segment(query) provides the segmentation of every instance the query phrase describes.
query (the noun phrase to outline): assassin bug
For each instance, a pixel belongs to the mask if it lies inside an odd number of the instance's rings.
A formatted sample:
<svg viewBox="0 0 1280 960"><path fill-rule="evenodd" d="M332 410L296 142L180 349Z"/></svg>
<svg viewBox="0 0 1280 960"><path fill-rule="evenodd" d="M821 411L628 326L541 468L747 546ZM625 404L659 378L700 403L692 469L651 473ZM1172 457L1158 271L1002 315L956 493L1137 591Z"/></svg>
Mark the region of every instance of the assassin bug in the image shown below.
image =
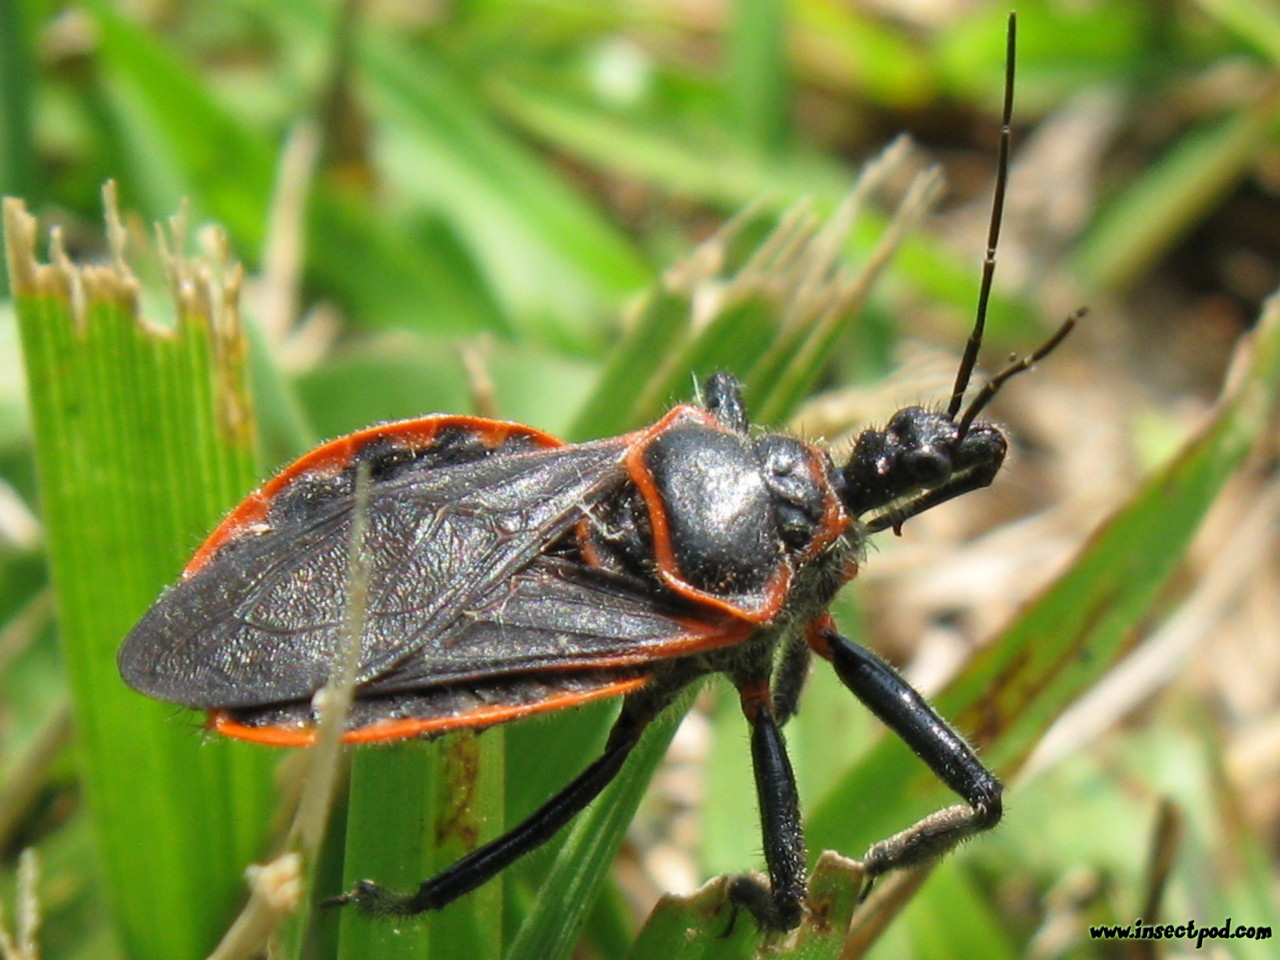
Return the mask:
<svg viewBox="0 0 1280 960"><path fill-rule="evenodd" d="M654 425L623 436L570 446L527 426L473 417L440 415L370 427L324 445L289 466L231 512L123 643L118 664L128 685L155 698L209 711L214 730L269 744L305 745L314 739L313 696L330 678L344 635L348 557L358 474L363 474L369 594L360 642L356 696L343 739L377 741L480 728L605 697L624 698L601 757L524 822L403 896L366 880L336 899L380 915L403 916L437 909L480 885L553 835L610 783L649 722L698 677L724 673L737 689L749 725L770 885L739 877L729 893L768 929L789 929L800 923L806 888L806 858L793 776L780 728L793 713L812 652L831 662L841 680L964 800L871 847L863 860L868 877L933 858L1001 819L1001 786L964 740L888 665L838 632L826 610L837 590L854 575L867 537L994 480L1008 445L999 427L977 418L1004 383L1058 346L1076 320L1073 315L1039 350L1003 369L964 405L982 339L1007 176L1015 35L1011 16L997 183L976 318L946 410L904 407L881 429L866 429L842 467L817 447L782 434L751 432L739 382L725 373L708 378L697 401L676 406Z"/></svg>

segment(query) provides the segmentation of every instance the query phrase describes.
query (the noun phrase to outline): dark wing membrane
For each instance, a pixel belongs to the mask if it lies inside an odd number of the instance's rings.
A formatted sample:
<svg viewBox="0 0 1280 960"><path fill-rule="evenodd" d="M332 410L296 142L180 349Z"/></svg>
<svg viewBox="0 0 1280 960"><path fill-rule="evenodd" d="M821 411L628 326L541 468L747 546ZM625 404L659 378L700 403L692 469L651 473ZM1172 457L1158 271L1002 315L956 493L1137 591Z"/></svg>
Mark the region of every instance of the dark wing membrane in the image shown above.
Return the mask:
<svg viewBox="0 0 1280 960"><path fill-rule="evenodd" d="M416 649L389 672L361 689L361 696L521 674L645 667L655 660L705 650L742 639L743 623L731 621L645 581L557 557L539 556L513 576L492 583L488 595L466 610L432 642Z"/></svg>
<svg viewBox="0 0 1280 960"><path fill-rule="evenodd" d="M625 441L615 440L586 445L489 456L483 460L403 474L370 485L365 542L370 577L358 675L362 685L397 672L401 660L433 661L454 629L502 583L514 577L581 517L582 511L617 489L624 479ZM313 494L290 490L287 509L272 510L263 531L244 532L228 542L191 576L164 594L127 637L118 658L122 675L131 686L156 698L197 708L247 707L309 698L325 683L337 658L347 612L348 556L354 498L349 491L329 496L321 484Z"/></svg>

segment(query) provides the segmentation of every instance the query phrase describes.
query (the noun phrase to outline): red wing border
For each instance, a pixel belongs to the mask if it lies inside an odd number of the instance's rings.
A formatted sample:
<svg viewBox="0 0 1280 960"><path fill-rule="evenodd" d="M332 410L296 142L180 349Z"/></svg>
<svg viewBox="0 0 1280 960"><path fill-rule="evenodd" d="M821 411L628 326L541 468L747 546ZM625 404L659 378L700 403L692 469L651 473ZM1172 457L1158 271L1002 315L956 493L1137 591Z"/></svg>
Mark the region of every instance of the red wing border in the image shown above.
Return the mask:
<svg viewBox="0 0 1280 960"><path fill-rule="evenodd" d="M491 450L519 444L532 448L549 449L564 446L563 442L550 435L519 423L469 416L438 415L374 425L337 438L314 449L289 465L248 496L224 518L195 553L182 574L188 578L200 570L225 543L266 523L274 500L298 480L336 477L351 466L361 454L372 449L387 448L419 454L438 446L444 437L467 436Z"/></svg>
<svg viewBox="0 0 1280 960"><path fill-rule="evenodd" d="M641 672L593 671L559 676L510 678L504 683L483 685L458 685L413 693L355 700L341 740L350 743L386 742L414 737L431 737L463 729L480 729L542 713L578 706L596 700L628 694L645 685L651 677ZM294 704L280 707L238 711L216 710L209 713L210 728L225 736L276 746L295 747L314 745L318 733L310 704Z"/></svg>

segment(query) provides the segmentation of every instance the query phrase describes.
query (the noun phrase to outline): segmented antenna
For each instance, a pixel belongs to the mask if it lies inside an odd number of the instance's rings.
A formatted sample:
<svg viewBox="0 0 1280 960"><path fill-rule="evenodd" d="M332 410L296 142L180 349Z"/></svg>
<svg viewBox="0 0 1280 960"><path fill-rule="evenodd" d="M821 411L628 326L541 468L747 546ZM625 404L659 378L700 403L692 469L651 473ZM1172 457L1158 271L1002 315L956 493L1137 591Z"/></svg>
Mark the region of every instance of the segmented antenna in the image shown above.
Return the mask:
<svg viewBox="0 0 1280 960"><path fill-rule="evenodd" d="M1016 13L1011 12L1008 19L1004 100L998 153L996 181L985 258L983 266L976 317L957 375L947 412L949 418L954 419L959 414L977 359L983 340L986 317L996 263L996 255L1009 172L1009 160L1015 72L1016 46Z"/></svg>
<svg viewBox="0 0 1280 960"><path fill-rule="evenodd" d="M1005 382L1014 376L1027 370L1057 347L1066 337L1087 311L1083 306L1071 313L1052 336L1036 350L1023 358L1011 361L1008 365L987 381L974 397L958 423L958 436L963 437L976 417L998 392Z"/></svg>

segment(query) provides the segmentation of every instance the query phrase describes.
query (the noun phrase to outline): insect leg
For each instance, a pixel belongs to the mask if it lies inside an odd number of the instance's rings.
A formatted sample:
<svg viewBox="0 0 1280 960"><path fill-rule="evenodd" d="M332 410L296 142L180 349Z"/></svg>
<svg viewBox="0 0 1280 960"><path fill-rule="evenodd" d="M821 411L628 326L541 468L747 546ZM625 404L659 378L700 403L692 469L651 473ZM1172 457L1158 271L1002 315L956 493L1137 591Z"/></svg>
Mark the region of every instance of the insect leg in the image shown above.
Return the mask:
<svg viewBox="0 0 1280 960"><path fill-rule="evenodd" d="M806 890L807 868L805 848L794 776L781 732L773 714L773 696L766 683L741 688L740 693L744 712L752 727L751 747L763 833L764 850L770 881L768 889L750 877L737 877L731 884L729 894L734 903L750 910L763 928L789 931L800 923Z"/></svg>
<svg viewBox="0 0 1280 960"><path fill-rule="evenodd" d="M703 384L700 393L700 405L709 412L725 427L739 433L745 433L749 425L741 384L734 376L719 371L708 377Z"/></svg>
<svg viewBox="0 0 1280 960"><path fill-rule="evenodd" d="M352 904L373 915L392 917L413 915L441 908L488 881L516 860L550 840L562 827L593 800L616 775L655 713L650 710L629 710L629 699L610 733L603 753L574 780L518 826L470 853L436 876L422 883L416 892L406 895L399 894L368 880L359 881L352 891L326 901L325 906Z"/></svg>
<svg viewBox="0 0 1280 960"><path fill-rule="evenodd" d="M982 765L971 746L904 680L882 660L823 624L808 634L817 652L832 662L842 682L915 752L945 784L967 801L933 813L907 829L871 847L863 859L868 879L890 870L922 863L943 855L965 838L994 826L1002 818L1001 785L998 779Z"/></svg>
<svg viewBox="0 0 1280 960"><path fill-rule="evenodd" d="M809 671L811 660L811 650L801 638L797 637L784 648L776 667L772 684L772 702L775 721L780 727L785 725L796 712L800 696Z"/></svg>

